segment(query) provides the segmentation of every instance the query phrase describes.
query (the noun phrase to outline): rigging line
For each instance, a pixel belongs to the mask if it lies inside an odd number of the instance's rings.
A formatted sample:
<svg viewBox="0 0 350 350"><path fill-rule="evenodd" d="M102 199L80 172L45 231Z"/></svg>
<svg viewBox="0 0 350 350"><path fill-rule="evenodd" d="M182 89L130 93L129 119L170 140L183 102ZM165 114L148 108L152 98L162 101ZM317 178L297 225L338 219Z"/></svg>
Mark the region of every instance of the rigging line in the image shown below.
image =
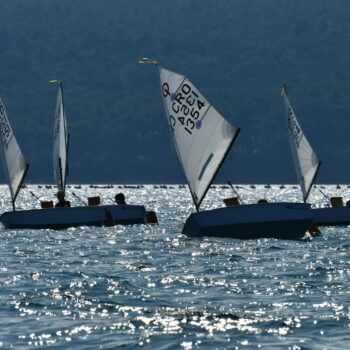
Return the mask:
<svg viewBox="0 0 350 350"><path fill-rule="evenodd" d="M330 197L322 191L323 190L318 189L319 191L326 199L330 200Z"/></svg>
<svg viewBox="0 0 350 350"><path fill-rule="evenodd" d="M108 196L106 197L115 204L115 200L112 200L114 199Z"/></svg>
<svg viewBox="0 0 350 350"><path fill-rule="evenodd" d="M36 196L33 192L28 190L31 195L36 199L39 201L40 201L39 197Z"/></svg>
<svg viewBox="0 0 350 350"><path fill-rule="evenodd" d="M241 204L244 204L244 202L240 196L237 190L232 184L229 180L227 182L231 188L232 190L239 200Z"/></svg>
<svg viewBox="0 0 350 350"><path fill-rule="evenodd" d="M78 199L83 205L89 205L77 195L73 192L72 191L72 195Z"/></svg>

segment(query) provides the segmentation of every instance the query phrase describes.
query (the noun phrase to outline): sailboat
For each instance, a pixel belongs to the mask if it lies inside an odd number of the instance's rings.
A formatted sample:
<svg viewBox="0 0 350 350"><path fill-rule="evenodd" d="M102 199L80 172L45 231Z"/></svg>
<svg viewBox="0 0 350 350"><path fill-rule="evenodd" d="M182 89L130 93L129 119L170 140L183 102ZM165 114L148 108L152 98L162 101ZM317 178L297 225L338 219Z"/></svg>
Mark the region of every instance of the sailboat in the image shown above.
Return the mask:
<svg viewBox="0 0 350 350"><path fill-rule="evenodd" d="M199 211L200 207L226 156L232 147L239 133L240 129L233 126L211 105L187 77L161 67L157 64L163 100L169 128L179 160L185 174L196 212L191 214L184 225L182 233L190 237L203 236L210 236L249 239L264 237L269 237L289 239L298 239L304 236L311 222L310 204L300 203L267 203L242 205Z"/></svg>
<svg viewBox="0 0 350 350"><path fill-rule="evenodd" d="M158 223L154 212L146 212L145 207L141 205L87 205L68 208L54 208L51 201L51 206L41 209L19 210L15 210L15 201L25 177L29 166L26 162L16 140L6 114L4 106L0 99L0 123L2 139L2 147L5 171L7 172L12 201L13 211L4 212L0 217L0 220L6 228L26 228L35 229L46 228L59 229L78 226L112 226L116 224L126 225L133 224ZM54 171L57 188L60 191L64 191L66 182L67 166L68 142L67 125L65 115L63 100L63 88L61 82L55 81L59 83L59 88L55 113L53 158L54 160Z"/></svg>
<svg viewBox="0 0 350 350"><path fill-rule="evenodd" d="M304 203L306 203L311 190L319 170L321 163L308 141L298 121L290 103L287 93L287 89L285 84L282 85L282 95L284 98L288 131L291 150L297 176L301 189ZM336 207L314 208L311 209L314 223L319 226L335 226L350 225L350 207L345 207L341 205ZM332 203L338 203L343 201L337 201L334 199L342 199L335 196L335 198L330 198Z"/></svg>
<svg viewBox="0 0 350 350"><path fill-rule="evenodd" d="M2 158L4 166L4 170L6 175L11 195L11 200L13 211L15 211L15 202L24 180L29 167L29 165L26 161L18 144L9 121L6 112L4 105L0 97L0 122L1 134L2 146L1 150Z"/></svg>
<svg viewBox="0 0 350 350"><path fill-rule="evenodd" d="M68 167L68 147L69 137L64 106L63 95L63 83L58 80L51 80L50 83L56 83L59 85L57 99L56 108L54 118L54 133L53 137L54 141L53 152L53 160L54 174L57 190L65 192L66 180L67 173Z"/></svg>

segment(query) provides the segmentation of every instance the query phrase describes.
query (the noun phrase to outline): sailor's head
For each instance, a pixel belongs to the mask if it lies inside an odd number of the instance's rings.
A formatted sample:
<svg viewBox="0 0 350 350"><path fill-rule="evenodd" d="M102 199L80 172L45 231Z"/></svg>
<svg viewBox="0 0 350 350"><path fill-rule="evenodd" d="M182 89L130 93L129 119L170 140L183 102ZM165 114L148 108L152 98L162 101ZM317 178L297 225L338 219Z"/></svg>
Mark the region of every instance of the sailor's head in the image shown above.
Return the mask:
<svg viewBox="0 0 350 350"><path fill-rule="evenodd" d="M58 200L61 201L65 199L65 192L61 190L59 190L56 195Z"/></svg>
<svg viewBox="0 0 350 350"><path fill-rule="evenodd" d="M115 195L115 202L118 204L125 204L125 197L123 193L119 193Z"/></svg>

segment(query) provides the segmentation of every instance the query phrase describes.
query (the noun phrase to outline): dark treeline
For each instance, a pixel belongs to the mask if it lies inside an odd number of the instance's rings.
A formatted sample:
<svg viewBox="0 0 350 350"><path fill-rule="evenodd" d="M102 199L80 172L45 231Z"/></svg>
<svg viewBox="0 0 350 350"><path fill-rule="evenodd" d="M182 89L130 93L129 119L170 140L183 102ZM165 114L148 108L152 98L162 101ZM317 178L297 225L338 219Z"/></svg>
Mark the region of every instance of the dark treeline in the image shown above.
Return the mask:
<svg viewBox="0 0 350 350"><path fill-rule="evenodd" d="M242 131L217 180L221 182L228 180L241 183L296 182L288 141L283 101L280 95L281 84L286 81L291 102L307 137L323 163L318 182L349 182L350 142L348 136L350 109L349 79L350 41L350 2L346 0L250 0L176 0L101 0L1 0L0 8L0 93L19 143L31 166L28 176L30 182L53 182L52 157L53 113L55 108L57 87L47 83L51 78L64 81L66 112L71 136L70 155L70 182L161 183L185 181L168 133L156 71L153 66L137 65L139 57L157 58L164 67L186 75L225 117Z"/></svg>

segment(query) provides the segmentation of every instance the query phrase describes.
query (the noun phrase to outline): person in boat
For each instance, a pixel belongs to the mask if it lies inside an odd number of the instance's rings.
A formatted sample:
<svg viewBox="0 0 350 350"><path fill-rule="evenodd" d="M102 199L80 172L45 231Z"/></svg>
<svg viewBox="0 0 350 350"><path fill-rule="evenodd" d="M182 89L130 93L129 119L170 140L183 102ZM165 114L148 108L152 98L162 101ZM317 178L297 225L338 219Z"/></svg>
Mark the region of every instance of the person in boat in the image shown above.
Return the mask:
<svg viewBox="0 0 350 350"><path fill-rule="evenodd" d="M63 191L58 191L56 195L58 200L59 201L55 204L55 208L70 207L70 202L65 200L65 192Z"/></svg>
<svg viewBox="0 0 350 350"><path fill-rule="evenodd" d="M126 205L125 198L125 197L123 193L119 193L115 195L115 201L117 205Z"/></svg>

